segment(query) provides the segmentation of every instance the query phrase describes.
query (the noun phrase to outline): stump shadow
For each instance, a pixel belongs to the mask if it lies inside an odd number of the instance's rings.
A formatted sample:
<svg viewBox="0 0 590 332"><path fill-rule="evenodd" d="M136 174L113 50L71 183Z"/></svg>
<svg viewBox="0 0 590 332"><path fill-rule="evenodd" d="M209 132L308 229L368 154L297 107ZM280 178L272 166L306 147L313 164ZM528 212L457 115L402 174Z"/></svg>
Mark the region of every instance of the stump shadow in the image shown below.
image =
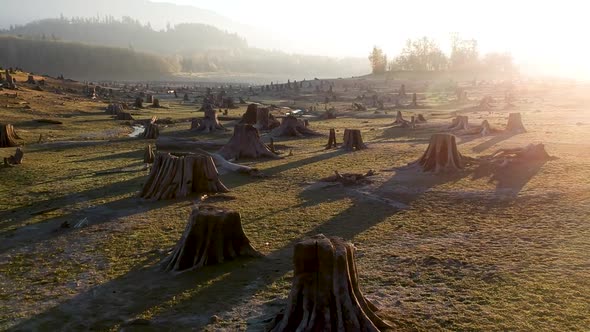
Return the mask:
<svg viewBox="0 0 590 332"><path fill-rule="evenodd" d="M502 132L504 133L499 133L492 137L488 140L479 144L476 146L472 148L472 151L476 153L480 153L488 149L501 142L509 139L513 137L514 136L519 135L516 133L512 133Z"/></svg>
<svg viewBox="0 0 590 332"><path fill-rule="evenodd" d="M542 168L547 162L547 160L537 160L535 161L523 162L510 164L504 167L499 167L486 163L482 163L477 167L473 173L472 179L475 180L480 179L485 177L489 177L488 183L496 183L496 194L500 195L504 195L508 194L512 197L516 197L528 182L539 173Z"/></svg>
<svg viewBox="0 0 590 332"><path fill-rule="evenodd" d="M133 195L106 203L92 206L54 217L50 217L31 225L25 225L14 230L2 232L2 239L0 247L1 254L25 242L29 245L59 237L71 232L75 232L80 229L71 227L86 217L90 225L95 225L113 221L128 216L145 212L179 202L183 200L148 201ZM11 221L0 224L0 230L4 230L13 224L23 222L35 216L30 212L41 211L49 207L67 208L73 202L77 203L93 199L110 197L132 193L141 189L141 182L145 180L143 176L125 181L114 183L104 187L97 188L44 201L38 204L5 212L0 215L0 219ZM69 228L61 227L62 222L68 222ZM190 196L184 200L191 200Z"/></svg>

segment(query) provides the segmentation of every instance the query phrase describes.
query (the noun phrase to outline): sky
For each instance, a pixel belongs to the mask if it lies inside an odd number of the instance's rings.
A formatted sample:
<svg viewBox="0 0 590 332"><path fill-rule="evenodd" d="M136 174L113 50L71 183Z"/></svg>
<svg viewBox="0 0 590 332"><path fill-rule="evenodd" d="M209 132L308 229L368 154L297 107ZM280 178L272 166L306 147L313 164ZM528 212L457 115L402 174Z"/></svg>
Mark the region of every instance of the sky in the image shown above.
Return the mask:
<svg viewBox="0 0 590 332"><path fill-rule="evenodd" d="M586 34L590 29L590 22L587 17L590 9L590 2L570 0L550 1L497 0L493 1L437 0L388 1L372 0L355 1L319 0L156 0L209 9L238 22L250 25L267 33L282 50L299 53L338 56L367 56L373 45L381 47L390 57L398 54L407 39L425 36L434 38L444 51L449 51L451 33L458 33L462 38L478 40L481 52L510 52L518 64L526 70L541 70L550 75L558 75L590 79L590 46L586 40Z"/></svg>

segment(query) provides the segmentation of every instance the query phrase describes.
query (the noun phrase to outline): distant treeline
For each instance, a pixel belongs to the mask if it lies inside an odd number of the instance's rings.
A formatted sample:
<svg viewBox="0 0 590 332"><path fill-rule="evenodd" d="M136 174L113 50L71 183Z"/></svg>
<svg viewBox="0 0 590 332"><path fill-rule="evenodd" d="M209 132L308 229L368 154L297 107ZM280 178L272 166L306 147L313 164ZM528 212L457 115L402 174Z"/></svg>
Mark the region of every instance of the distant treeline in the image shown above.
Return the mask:
<svg viewBox="0 0 590 332"><path fill-rule="evenodd" d="M375 46L371 52L368 58L371 63L373 73L378 74L388 72L444 72L465 73L469 72L473 75L480 73L508 76L517 73L517 69L510 54L506 53L488 53L482 56L479 51L477 41L473 39L464 40L454 33L451 39L451 51L449 55L443 52L433 39L426 37L414 40L407 40L406 44L399 55L389 61L387 55L379 48Z"/></svg>
<svg viewBox="0 0 590 332"><path fill-rule="evenodd" d="M156 71L197 73L208 72L269 74L296 79L316 77L345 77L361 75L367 72L368 60L359 58L351 58L339 59L330 57L289 54L283 52L263 50L249 47L244 39L235 34L228 33L212 26L201 24L181 24L158 31L154 30L149 24L143 24L127 16L119 20L109 17L101 18L47 19L30 23L23 26L13 26L1 33L27 39L29 43L45 47L52 42L68 41L119 48L119 52L139 56L138 51L156 54L161 57ZM52 63L57 59L51 58L38 62L37 69L42 63L47 73L64 64ZM111 57L112 64L126 66L118 62L127 58ZM55 47L75 47L71 44L57 43ZM86 77L86 71L79 74L73 77ZM27 63L19 63L20 67L28 68ZM92 65L89 58L85 63Z"/></svg>
<svg viewBox="0 0 590 332"><path fill-rule="evenodd" d="M69 41L131 49L165 55L172 55L177 54L181 55L208 50L247 48L248 46L245 40L237 35L226 32L209 25L194 23L169 26L165 30L155 31L149 23L144 25L130 17L124 17L119 20L108 16L103 18L72 18L46 19L29 23L22 26L13 26L1 33L32 39L43 40L58 40Z"/></svg>
<svg viewBox="0 0 590 332"><path fill-rule="evenodd" d="M98 46L92 46L78 43L24 39L10 36L0 36L0 65L4 67L20 67L38 74L47 74L53 76L63 75L69 77L80 79L153 79L176 72L179 68L174 61L168 61L163 57L133 51L128 49Z"/></svg>

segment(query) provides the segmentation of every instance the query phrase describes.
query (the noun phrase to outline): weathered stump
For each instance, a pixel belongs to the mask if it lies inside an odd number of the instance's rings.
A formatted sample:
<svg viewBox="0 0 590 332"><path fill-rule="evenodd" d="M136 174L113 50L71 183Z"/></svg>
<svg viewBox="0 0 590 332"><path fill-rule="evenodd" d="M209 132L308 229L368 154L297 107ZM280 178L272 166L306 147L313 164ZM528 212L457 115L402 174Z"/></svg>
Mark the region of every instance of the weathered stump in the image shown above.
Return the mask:
<svg viewBox="0 0 590 332"><path fill-rule="evenodd" d="M122 112L118 112L115 117L116 120L135 120L129 112L120 111Z"/></svg>
<svg viewBox="0 0 590 332"><path fill-rule="evenodd" d="M112 103L108 105L106 110L107 114L116 115L121 112L122 112L124 108L122 104L118 103Z"/></svg>
<svg viewBox="0 0 590 332"><path fill-rule="evenodd" d="M158 152L155 157L151 172L140 194L141 198L159 200L186 197L192 193L208 193L229 192L225 186L219 179L217 169L211 157L203 155L189 155L178 157L168 153Z"/></svg>
<svg viewBox="0 0 590 332"><path fill-rule="evenodd" d="M160 102L158 98L153 98L152 104L152 108L159 108L161 107Z"/></svg>
<svg viewBox="0 0 590 332"><path fill-rule="evenodd" d="M333 128L329 130L329 135L328 142L326 146L326 149L331 149L332 147L336 147L337 145L335 129L334 130Z"/></svg>
<svg viewBox="0 0 590 332"><path fill-rule="evenodd" d="M361 131L357 129L344 129L344 135L342 148L349 151L365 149L368 147L364 143L362 138Z"/></svg>
<svg viewBox="0 0 590 332"><path fill-rule="evenodd" d="M403 120L403 116L401 112L401 111L398 110L396 114L396 118L393 124L400 124L402 125L407 123L408 121L404 119Z"/></svg>
<svg viewBox="0 0 590 332"><path fill-rule="evenodd" d="M417 100L417 95L418 94L414 93L412 95L412 100L411 107L415 107L414 108L418 107Z"/></svg>
<svg viewBox="0 0 590 332"><path fill-rule="evenodd" d="M154 162L155 154L152 145L148 145L145 150L144 153L144 163L149 164L153 163Z"/></svg>
<svg viewBox="0 0 590 332"><path fill-rule="evenodd" d="M209 105L207 105L204 110L204 118L199 121L197 126L194 130L199 132L208 133L212 132L216 130L224 130L223 125L219 122L218 117L218 113ZM191 122L191 128L193 125Z"/></svg>
<svg viewBox="0 0 590 332"><path fill-rule="evenodd" d="M242 227L240 214L235 211L222 209L210 206L197 206L192 212L188 220L185 230L173 251L161 264L162 270L180 272L190 270L195 270L209 265L220 264L227 260L232 260L238 257L259 257L263 255L253 248Z"/></svg>
<svg viewBox="0 0 590 332"><path fill-rule="evenodd" d="M137 97L134 102L134 107L139 108L143 108L143 101L141 97Z"/></svg>
<svg viewBox="0 0 590 332"><path fill-rule="evenodd" d="M154 103L154 98L152 94L147 94L145 100L146 103Z"/></svg>
<svg viewBox="0 0 590 332"><path fill-rule="evenodd" d="M257 122L258 105L256 104L249 104L246 111L243 115L241 121L238 123L243 124L248 124L255 125Z"/></svg>
<svg viewBox="0 0 590 332"><path fill-rule="evenodd" d="M427 121L423 115L422 114L418 114L417 117L416 122L421 123L427 122Z"/></svg>
<svg viewBox="0 0 590 332"><path fill-rule="evenodd" d="M33 75L28 75L28 79L27 79L26 83L31 84L36 84L36 82Z"/></svg>
<svg viewBox="0 0 590 332"><path fill-rule="evenodd" d="M159 137L159 129L156 123L157 118L154 116L146 125L144 131L140 136L141 138L150 139L155 139Z"/></svg>
<svg viewBox="0 0 590 332"><path fill-rule="evenodd" d="M279 126L280 125L279 121L274 118L270 113L270 109L268 108L258 108L256 112L256 121L255 128L259 130L270 130Z"/></svg>
<svg viewBox="0 0 590 332"><path fill-rule="evenodd" d="M516 133L522 133L526 132L526 130L522 122L522 118L520 113L510 113L509 115L507 124L506 129L507 132Z"/></svg>
<svg viewBox="0 0 590 332"><path fill-rule="evenodd" d="M275 128L271 131L271 135L275 137L288 136L293 137L316 136L320 134L306 127L304 122L291 115L288 115L282 119L282 121L279 127Z"/></svg>
<svg viewBox="0 0 590 332"><path fill-rule="evenodd" d="M294 268L294 274L291 291L289 295L287 306L274 320L271 324L270 331L274 332L301 331L376 331L392 328L390 324L376 315L377 307L365 298L360 289L353 244L335 236L329 238L320 234L302 240L295 245L293 258Z"/></svg>
<svg viewBox="0 0 590 332"><path fill-rule="evenodd" d="M15 132L14 127L10 124L0 124L0 147L14 147L18 145L16 141L19 137L18 136Z"/></svg>
<svg viewBox="0 0 590 332"><path fill-rule="evenodd" d="M463 116L459 115L454 120L453 118L452 123L449 127L449 130L453 131L460 130L465 130L469 129L468 118L468 116Z"/></svg>
<svg viewBox="0 0 590 332"><path fill-rule="evenodd" d="M488 156L481 157L481 160L489 162L500 167L505 167L514 164L520 164L533 162L546 161L556 159L556 157L552 157L546 152L544 144L541 143L537 144L530 144L524 147L517 148L501 149Z"/></svg>
<svg viewBox="0 0 590 332"><path fill-rule="evenodd" d="M6 158L5 156L4 161L4 165L6 166L10 166L17 165L21 164L24 156L24 154L20 147L17 147L15 154Z"/></svg>
<svg viewBox="0 0 590 332"><path fill-rule="evenodd" d="M456 143L456 136L449 134L435 134L431 136L429 146L421 158L414 162L409 164L411 166L420 166L424 172L432 172L436 173L445 172L452 172L465 168L465 162L464 158L458 151Z"/></svg>
<svg viewBox="0 0 590 332"><path fill-rule="evenodd" d="M263 157L278 158L276 154L271 151L269 147L264 144L260 138L258 130L250 124L239 124L234 127L233 136L226 145L223 146L217 153L228 160L232 159L237 160L241 158L259 158Z"/></svg>

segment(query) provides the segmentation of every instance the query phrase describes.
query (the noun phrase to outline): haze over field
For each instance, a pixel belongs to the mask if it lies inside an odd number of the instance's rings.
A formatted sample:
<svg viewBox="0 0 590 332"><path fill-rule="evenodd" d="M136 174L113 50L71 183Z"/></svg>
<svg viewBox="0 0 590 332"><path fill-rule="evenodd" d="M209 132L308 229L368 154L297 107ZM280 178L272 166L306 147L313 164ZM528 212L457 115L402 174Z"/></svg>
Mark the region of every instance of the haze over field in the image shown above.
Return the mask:
<svg viewBox="0 0 590 332"><path fill-rule="evenodd" d="M181 23L194 22L209 24L244 37L252 47L304 54L338 57L365 57L372 45L378 45L390 56L398 55L407 38L432 37L446 53L450 50L450 34L457 33L464 39L476 39L481 53L494 52L510 52L523 72L546 76L553 75L582 79L590 78L590 48L579 40L579 32L584 31L588 6L585 2L572 0L531 2L502 0L493 2L477 3L460 0L442 1L424 0L408 2L395 2L371 0L361 2L323 1L306 0L281 2L266 0L251 2L240 1L168 0L155 3L144 0L116 1L110 0L96 1L58 0L53 1L25 0L17 2L3 1L0 17L0 28L7 28L12 24L24 24L37 19L58 17L62 14L67 17L93 17L97 15L130 16L144 23L148 22L157 29Z"/></svg>

